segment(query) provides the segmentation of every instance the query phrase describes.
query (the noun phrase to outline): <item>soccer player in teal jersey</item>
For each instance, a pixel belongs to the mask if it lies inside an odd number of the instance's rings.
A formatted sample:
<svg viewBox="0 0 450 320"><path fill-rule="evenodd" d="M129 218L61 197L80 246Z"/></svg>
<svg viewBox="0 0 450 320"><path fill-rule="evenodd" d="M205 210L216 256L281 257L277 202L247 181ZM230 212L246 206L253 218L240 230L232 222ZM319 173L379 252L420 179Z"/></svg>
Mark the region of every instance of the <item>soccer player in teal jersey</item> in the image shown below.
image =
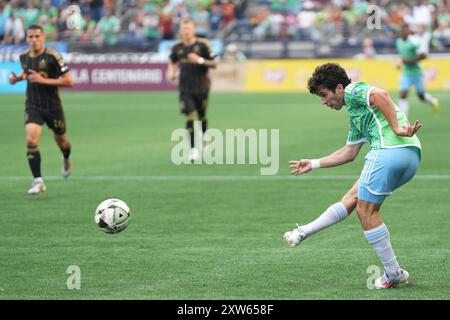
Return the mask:
<svg viewBox="0 0 450 320"><path fill-rule="evenodd" d="M426 53L419 52L421 46L420 39L412 36L409 28L406 24L402 26L401 35L396 41L396 46L402 60L403 70L400 80L399 87L400 85L400 92L399 109L408 117L409 106L407 98L409 89L411 86L415 86L417 94L420 100L429 104L432 108L432 113L437 116L440 112L439 100L425 91L423 73L418 62L426 58Z"/></svg>
<svg viewBox="0 0 450 320"><path fill-rule="evenodd" d="M345 146L329 155L318 159L304 159L290 162L291 174L298 175L306 173L316 168L327 168L337 166L354 160L365 142L369 143L371 147L367 155L364 167L358 180L340 202L333 204L320 216L312 222L285 233L283 237L291 246L295 246L309 236L344 219L356 208L366 239L378 254L384 266L385 273L375 281L375 289L387 288L408 280L410 274L399 266L391 245L388 230L380 215L380 209L385 198L398 188L413 178L420 162L421 152L421 143L415 134L422 126L417 120L412 126L403 114L396 106L385 90L373 87L364 82L351 82L343 68L336 64L329 63L317 67L308 82L309 91L319 96L322 103L332 109L339 110L345 105L348 112L350 128Z"/></svg>

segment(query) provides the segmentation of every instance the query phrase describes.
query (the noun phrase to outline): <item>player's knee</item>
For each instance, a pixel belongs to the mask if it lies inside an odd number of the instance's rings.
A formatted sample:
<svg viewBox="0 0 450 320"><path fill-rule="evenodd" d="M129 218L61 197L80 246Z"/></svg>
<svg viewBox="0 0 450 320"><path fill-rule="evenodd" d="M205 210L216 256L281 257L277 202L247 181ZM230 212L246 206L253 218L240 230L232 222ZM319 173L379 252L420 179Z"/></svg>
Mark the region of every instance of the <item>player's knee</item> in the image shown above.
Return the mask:
<svg viewBox="0 0 450 320"><path fill-rule="evenodd" d="M67 138L62 138L61 140L57 140L57 144L58 144L60 148L65 149L69 148L70 146L70 144Z"/></svg>
<svg viewBox="0 0 450 320"><path fill-rule="evenodd" d="M33 148L38 146L38 138L32 135L28 135L26 138L26 142L27 148Z"/></svg>
<svg viewBox="0 0 450 320"><path fill-rule="evenodd" d="M378 214L379 212L378 206L368 202L364 201L359 201L358 199L357 203L356 208L361 221L365 220L370 221L374 215Z"/></svg>
<svg viewBox="0 0 450 320"><path fill-rule="evenodd" d="M349 192L341 199L341 203L343 204L347 211L347 212L349 216L356 207L358 201L357 192Z"/></svg>

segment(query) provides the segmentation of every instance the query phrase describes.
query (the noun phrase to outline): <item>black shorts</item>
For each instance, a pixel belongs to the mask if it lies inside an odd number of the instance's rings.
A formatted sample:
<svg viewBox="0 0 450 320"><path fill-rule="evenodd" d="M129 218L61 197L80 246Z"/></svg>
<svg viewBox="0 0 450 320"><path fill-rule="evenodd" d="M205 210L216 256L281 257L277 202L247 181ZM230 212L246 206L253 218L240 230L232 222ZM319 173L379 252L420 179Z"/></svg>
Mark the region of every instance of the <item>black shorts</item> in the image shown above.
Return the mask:
<svg viewBox="0 0 450 320"><path fill-rule="evenodd" d="M34 108L26 106L25 111L25 124L34 123L40 125L44 125L44 121L50 129L55 133L59 135L63 135L66 131L66 124L63 109L60 107L50 111L42 110L38 110Z"/></svg>
<svg viewBox="0 0 450 320"><path fill-rule="evenodd" d="M181 112L186 115L188 115L196 111L199 117L205 117L206 111L208 104L208 93L194 94L183 92L181 92L179 96Z"/></svg>

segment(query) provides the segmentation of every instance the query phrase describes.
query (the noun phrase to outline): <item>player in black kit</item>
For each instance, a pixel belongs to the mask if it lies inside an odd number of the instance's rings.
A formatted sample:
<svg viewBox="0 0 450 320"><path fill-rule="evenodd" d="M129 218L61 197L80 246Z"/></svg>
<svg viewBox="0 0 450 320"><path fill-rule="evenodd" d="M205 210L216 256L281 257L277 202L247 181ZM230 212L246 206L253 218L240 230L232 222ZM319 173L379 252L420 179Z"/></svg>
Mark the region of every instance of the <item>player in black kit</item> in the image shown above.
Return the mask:
<svg viewBox="0 0 450 320"><path fill-rule="evenodd" d="M207 123L206 112L208 104L208 96L211 84L210 79L208 74L209 68L214 68L218 65L214 60L214 55L207 41L196 37L195 32L195 23L189 19L183 19L180 24L180 33L181 41L174 45L171 50L170 58L170 62L168 66L168 76L171 81L176 80L178 68L179 70L179 98L181 111L186 117L186 127L190 134L191 146L190 160L196 160L199 156L199 152L194 146L194 131L193 127L194 119L194 112L196 112L199 120L202 122L202 131L205 132L207 128Z"/></svg>
<svg viewBox="0 0 450 320"><path fill-rule="evenodd" d="M25 126L27 149L27 156L34 179L31 187L28 191L29 194L38 194L45 191L46 187L41 175L41 158L38 146L44 122L52 130L54 138L63 155L62 175L67 178L71 172L71 163L69 159L71 146L66 135L66 124L62 104L59 95L59 87L72 87L73 83L72 76L61 55L56 51L45 47L45 35L41 26L32 24L27 30L26 39L30 48L19 56L23 70L21 75L11 74L9 81L12 86L19 81L27 80L27 84L25 108Z"/></svg>

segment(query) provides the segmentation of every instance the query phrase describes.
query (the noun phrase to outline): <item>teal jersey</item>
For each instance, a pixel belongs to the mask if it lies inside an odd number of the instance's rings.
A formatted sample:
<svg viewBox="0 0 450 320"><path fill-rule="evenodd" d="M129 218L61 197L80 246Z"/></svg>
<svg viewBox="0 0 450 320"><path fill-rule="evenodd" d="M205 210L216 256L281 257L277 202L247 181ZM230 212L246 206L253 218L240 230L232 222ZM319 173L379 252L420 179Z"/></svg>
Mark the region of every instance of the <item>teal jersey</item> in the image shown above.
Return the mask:
<svg viewBox="0 0 450 320"><path fill-rule="evenodd" d="M409 36L406 40L399 38L396 41L396 46L400 56L403 59L414 59L418 57L417 51L420 46L420 42L417 38ZM403 75L408 76L415 76L422 75L422 71L420 66L418 62L414 62L416 63L411 63L403 64Z"/></svg>
<svg viewBox="0 0 450 320"><path fill-rule="evenodd" d="M407 137L397 136L392 130L385 117L379 109L370 105L369 98L370 93L373 88L364 82L354 82L345 87L344 102L349 114L350 131L348 135L347 144L355 144L365 142L369 142L372 149L376 150L384 148L396 148L408 146L414 146L421 149L421 145L417 136ZM395 105L397 118L400 127L406 124L407 120L404 114Z"/></svg>

